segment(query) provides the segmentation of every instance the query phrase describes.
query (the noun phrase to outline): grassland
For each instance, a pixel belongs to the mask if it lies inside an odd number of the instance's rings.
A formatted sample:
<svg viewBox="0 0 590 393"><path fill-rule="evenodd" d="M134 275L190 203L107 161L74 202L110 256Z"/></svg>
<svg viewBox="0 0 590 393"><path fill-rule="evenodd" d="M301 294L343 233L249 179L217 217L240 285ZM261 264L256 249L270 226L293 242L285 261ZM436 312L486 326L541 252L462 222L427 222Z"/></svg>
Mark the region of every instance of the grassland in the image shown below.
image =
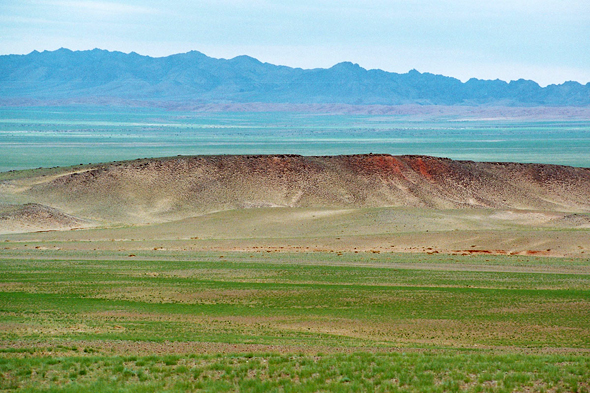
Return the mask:
<svg viewBox="0 0 590 393"><path fill-rule="evenodd" d="M139 251L135 252L14 249L0 251L0 389L71 392L94 391L422 391L588 391L590 376L590 275L588 259L489 255L430 255L362 252L312 253Z"/></svg>

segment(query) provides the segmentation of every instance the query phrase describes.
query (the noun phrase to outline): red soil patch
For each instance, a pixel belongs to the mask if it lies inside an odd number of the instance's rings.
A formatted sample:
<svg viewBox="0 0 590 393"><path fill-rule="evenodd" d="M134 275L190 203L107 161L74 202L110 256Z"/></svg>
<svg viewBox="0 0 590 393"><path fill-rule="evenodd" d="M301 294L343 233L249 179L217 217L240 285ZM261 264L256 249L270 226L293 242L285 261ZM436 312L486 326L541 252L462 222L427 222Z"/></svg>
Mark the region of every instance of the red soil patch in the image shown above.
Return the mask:
<svg viewBox="0 0 590 393"><path fill-rule="evenodd" d="M507 255L510 253L504 250L481 250L467 249L465 250L452 250L449 252L456 254L468 255L473 254L477 254L496 255Z"/></svg>
<svg viewBox="0 0 590 393"><path fill-rule="evenodd" d="M417 158L414 165L417 165L418 169L418 171L422 176L431 181L433 181L433 177L430 172L431 168L425 164L424 160L421 158Z"/></svg>
<svg viewBox="0 0 590 393"><path fill-rule="evenodd" d="M524 255L549 255L550 253L550 251L546 251L532 250L526 250L525 252L524 250Z"/></svg>

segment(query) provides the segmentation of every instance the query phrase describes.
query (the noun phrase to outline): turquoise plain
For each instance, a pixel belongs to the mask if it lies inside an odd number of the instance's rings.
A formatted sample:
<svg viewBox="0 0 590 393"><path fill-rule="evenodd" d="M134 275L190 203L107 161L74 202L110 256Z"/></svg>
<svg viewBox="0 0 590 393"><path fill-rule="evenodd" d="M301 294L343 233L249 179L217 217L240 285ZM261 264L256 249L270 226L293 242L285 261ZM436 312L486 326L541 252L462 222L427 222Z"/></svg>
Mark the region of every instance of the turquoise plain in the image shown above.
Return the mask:
<svg viewBox="0 0 590 393"><path fill-rule="evenodd" d="M418 116L356 115L342 115L286 112L237 113L211 113L172 111L148 108L84 107L1 107L0 113L0 172L12 170L106 162L140 158L185 155L238 154L280 154L329 155L374 153L428 155L461 160L540 163L590 167L590 120L518 120L496 119L492 120L460 119L451 117L422 118Z"/></svg>

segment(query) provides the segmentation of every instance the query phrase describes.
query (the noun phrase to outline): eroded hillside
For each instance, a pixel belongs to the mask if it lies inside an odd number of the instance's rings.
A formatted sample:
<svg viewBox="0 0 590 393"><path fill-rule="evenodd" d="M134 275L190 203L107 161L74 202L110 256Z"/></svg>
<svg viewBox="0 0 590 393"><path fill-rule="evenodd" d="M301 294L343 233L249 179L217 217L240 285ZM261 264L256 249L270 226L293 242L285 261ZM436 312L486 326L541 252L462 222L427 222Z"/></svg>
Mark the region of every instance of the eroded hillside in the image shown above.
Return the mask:
<svg viewBox="0 0 590 393"><path fill-rule="evenodd" d="M87 166L83 168L67 168L52 174L33 171L25 177L3 181L0 191L4 200L41 204L81 219L110 223L140 224L171 221L218 211L263 207L412 207L438 209L484 208L537 210L581 213L590 212L590 169L550 165L506 163L482 163L421 156L369 155L311 157L290 155L230 156L201 156L148 159Z"/></svg>

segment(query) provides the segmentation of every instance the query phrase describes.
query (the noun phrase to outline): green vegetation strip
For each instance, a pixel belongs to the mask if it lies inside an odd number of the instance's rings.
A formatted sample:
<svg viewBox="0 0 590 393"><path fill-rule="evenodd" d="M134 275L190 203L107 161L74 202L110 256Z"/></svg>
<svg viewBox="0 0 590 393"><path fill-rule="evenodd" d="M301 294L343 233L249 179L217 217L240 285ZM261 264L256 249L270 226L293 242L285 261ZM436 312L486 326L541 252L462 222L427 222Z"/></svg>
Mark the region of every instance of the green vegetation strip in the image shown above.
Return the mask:
<svg viewBox="0 0 590 393"><path fill-rule="evenodd" d="M367 391L380 392L494 392L537 391L588 392L590 377L590 358L577 356L492 355L488 354L368 353L317 355L249 354L127 357L37 357L0 359L0 389L17 389L23 392L181 392L200 390L222 392L246 391L257 392L311 392L324 391L347 392Z"/></svg>

